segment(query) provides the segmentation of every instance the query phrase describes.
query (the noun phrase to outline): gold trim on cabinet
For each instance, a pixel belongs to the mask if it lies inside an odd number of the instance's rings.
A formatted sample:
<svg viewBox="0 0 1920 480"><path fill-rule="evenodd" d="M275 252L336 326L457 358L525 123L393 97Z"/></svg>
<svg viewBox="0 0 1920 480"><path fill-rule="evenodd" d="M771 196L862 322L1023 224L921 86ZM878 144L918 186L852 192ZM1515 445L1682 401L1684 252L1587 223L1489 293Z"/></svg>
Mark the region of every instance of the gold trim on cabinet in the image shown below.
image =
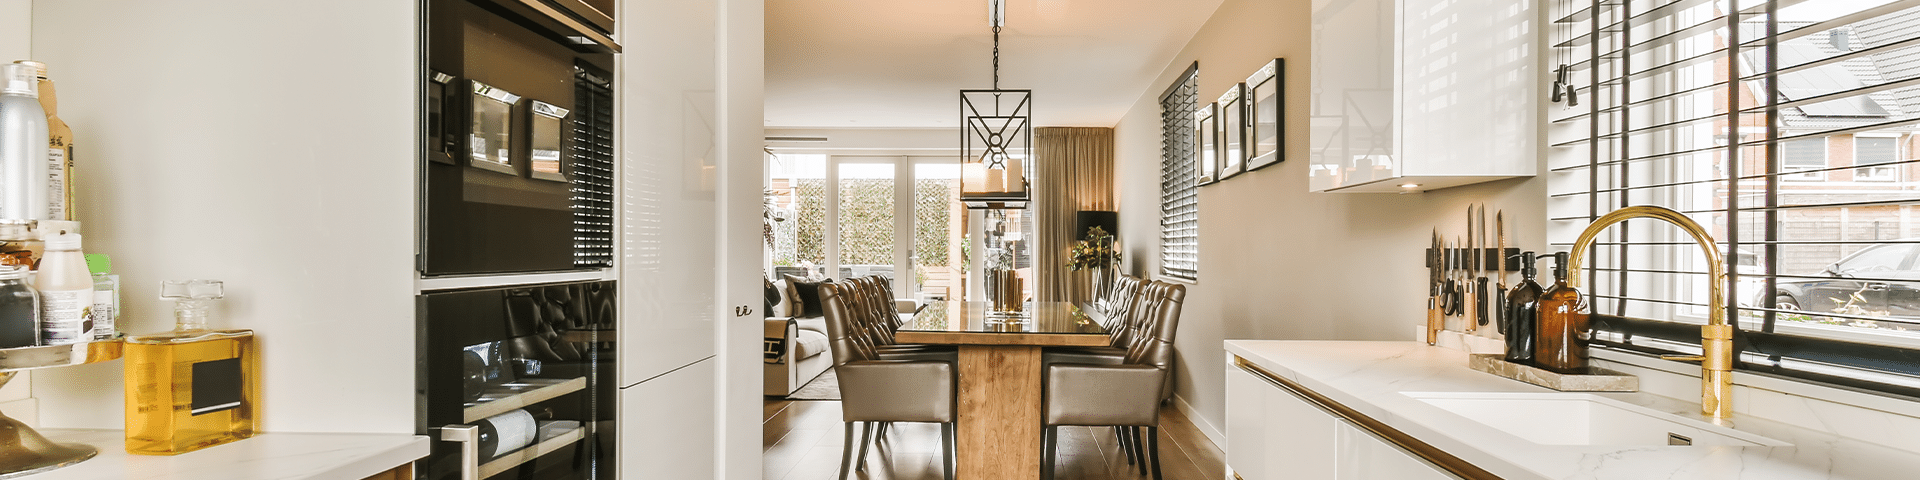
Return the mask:
<svg viewBox="0 0 1920 480"><path fill-rule="evenodd" d="M1500 477L1372 418L1269 371L1236 355L1234 365L1329 413L1348 421L1355 426L1404 450L1449 473L1467 480L1502 480Z"/></svg>

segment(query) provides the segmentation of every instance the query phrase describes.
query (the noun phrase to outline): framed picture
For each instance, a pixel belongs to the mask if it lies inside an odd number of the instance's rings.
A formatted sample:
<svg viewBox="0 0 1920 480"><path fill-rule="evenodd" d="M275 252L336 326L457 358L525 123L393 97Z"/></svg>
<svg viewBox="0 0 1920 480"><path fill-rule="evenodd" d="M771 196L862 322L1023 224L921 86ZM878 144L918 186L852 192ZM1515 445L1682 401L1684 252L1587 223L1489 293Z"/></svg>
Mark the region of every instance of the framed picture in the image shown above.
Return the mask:
<svg viewBox="0 0 1920 480"><path fill-rule="evenodd" d="M514 110L521 97L478 81L472 81L472 104L468 148L472 167L513 175L519 174L511 158L514 125L513 118Z"/></svg>
<svg viewBox="0 0 1920 480"><path fill-rule="evenodd" d="M1245 94L1246 83L1238 83L1217 99L1218 111L1217 118L1221 128L1220 149L1221 154L1220 169L1216 177L1216 181L1230 178L1244 171L1247 157L1246 141L1247 135Z"/></svg>
<svg viewBox="0 0 1920 480"><path fill-rule="evenodd" d="M1284 161L1283 143L1284 131L1283 115L1284 69L1283 59L1276 58L1246 79L1249 130L1247 171L1252 171Z"/></svg>
<svg viewBox="0 0 1920 480"><path fill-rule="evenodd" d="M1219 130L1216 118L1217 106L1211 102L1202 106L1194 112L1193 132L1194 152L1197 167L1196 180L1197 185L1206 185L1216 182L1219 169Z"/></svg>

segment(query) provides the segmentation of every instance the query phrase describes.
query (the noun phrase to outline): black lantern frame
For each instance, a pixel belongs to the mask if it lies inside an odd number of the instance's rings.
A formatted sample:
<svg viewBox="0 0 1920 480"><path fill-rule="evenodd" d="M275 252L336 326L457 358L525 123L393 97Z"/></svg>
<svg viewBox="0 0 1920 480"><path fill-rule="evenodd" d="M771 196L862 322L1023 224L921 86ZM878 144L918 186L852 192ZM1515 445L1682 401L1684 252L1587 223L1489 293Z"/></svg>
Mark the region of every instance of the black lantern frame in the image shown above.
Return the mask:
<svg viewBox="0 0 1920 480"><path fill-rule="evenodd" d="M1033 125L1031 120L1032 92L1026 89L989 89L985 90L961 90L962 142L961 202L969 209L1000 208L1026 208L1030 200L1030 182L1033 170Z"/></svg>

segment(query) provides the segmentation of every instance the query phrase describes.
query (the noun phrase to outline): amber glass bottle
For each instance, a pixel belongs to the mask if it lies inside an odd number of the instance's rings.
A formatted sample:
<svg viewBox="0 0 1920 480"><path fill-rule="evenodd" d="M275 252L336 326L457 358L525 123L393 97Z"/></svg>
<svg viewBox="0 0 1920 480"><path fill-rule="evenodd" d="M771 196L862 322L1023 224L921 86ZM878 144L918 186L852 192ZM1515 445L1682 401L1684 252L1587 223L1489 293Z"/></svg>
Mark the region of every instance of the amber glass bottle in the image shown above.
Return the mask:
<svg viewBox="0 0 1920 480"><path fill-rule="evenodd" d="M1538 301L1545 289L1535 281L1537 272L1535 252L1523 252L1520 256L1523 280L1506 292L1506 309L1500 329L1504 335L1507 348L1504 358L1510 362L1524 364L1532 363L1535 353Z"/></svg>
<svg viewBox="0 0 1920 480"><path fill-rule="evenodd" d="M1542 368L1562 373L1579 373L1587 367L1589 329L1588 308L1581 293L1566 282L1567 253L1559 252L1549 255L1555 259L1554 284L1541 294L1537 303L1537 327L1534 364Z"/></svg>
<svg viewBox="0 0 1920 480"><path fill-rule="evenodd" d="M206 325L211 302L224 297L223 284L219 281L195 280L187 282L166 281L162 285L162 298L176 300L176 329L170 332L127 337L125 349L126 413L126 448L129 453L144 455L174 455L252 437L258 429L260 384L252 330L212 330Z"/></svg>

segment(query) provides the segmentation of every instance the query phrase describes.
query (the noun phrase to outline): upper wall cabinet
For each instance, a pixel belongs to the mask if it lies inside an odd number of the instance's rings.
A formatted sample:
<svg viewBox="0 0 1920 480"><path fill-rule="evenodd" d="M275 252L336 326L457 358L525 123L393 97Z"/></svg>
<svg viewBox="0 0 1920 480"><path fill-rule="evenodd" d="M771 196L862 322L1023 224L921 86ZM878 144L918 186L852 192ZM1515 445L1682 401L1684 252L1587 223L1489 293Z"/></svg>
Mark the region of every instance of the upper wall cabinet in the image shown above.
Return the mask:
<svg viewBox="0 0 1920 480"><path fill-rule="evenodd" d="M1350 2L1314 2L1312 39L1310 149L1310 190L1317 192L1389 192L1422 191L1531 175L1537 172L1539 12L1523 3L1498 0L1466 0L1436 3L1399 0L1362 0Z"/></svg>

